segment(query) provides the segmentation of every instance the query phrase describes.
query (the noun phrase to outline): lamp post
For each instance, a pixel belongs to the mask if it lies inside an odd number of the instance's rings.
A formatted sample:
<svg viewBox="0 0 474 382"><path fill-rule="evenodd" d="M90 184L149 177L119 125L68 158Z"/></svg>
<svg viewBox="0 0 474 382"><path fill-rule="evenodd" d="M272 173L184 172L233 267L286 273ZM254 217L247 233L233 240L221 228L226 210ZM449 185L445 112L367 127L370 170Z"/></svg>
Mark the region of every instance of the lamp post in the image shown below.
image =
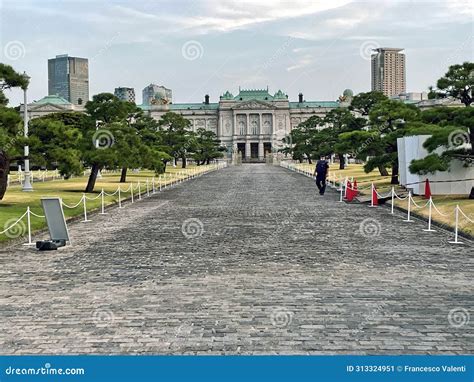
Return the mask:
<svg viewBox="0 0 474 382"><path fill-rule="evenodd" d="M29 146L25 144L24 149L24 180L22 190L25 191L34 191L31 183L31 176L29 162ZM28 139L28 121L27 98L27 90L29 82L30 77L24 71L23 76L26 80L26 84L23 89L24 93L24 112L23 116L24 128L24 137Z"/></svg>

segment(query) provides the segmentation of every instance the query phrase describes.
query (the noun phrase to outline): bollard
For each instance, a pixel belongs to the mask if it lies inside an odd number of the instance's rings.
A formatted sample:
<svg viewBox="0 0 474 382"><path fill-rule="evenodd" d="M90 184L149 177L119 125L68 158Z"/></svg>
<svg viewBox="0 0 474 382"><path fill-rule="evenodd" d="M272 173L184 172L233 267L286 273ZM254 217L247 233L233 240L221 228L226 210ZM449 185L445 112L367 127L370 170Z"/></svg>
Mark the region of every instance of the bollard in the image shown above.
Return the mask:
<svg viewBox="0 0 474 382"><path fill-rule="evenodd" d="M147 177L146 182L146 192L148 198L150 196L149 189L149 182Z"/></svg>
<svg viewBox="0 0 474 382"><path fill-rule="evenodd" d="M118 190L118 200L119 208L122 208L121 199L121 189L119 185Z"/></svg>
<svg viewBox="0 0 474 382"><path fill-rule="evenodd" d="M88 222L89 220L87 218L87 211L86 200L86 196L84 192L83 197L83 206L84 214L84 218L83 222Z"/></svg>
<svg viewBox="0 0 474 382"><path fill-rule="evenodd" d="M27 220L28 238L28 243L24 244L27 245L31 245L35 243L32 243L31 226L31 213L29 205L27 208Z"/></svg>
<svg viewBox="0 0 474 382"><path fill-rule="evenodd" d="M153 177L152 180L152 194L155 194L156 190L155 192L155 177Z"/></svg>
<svg viewBox="0 0 474 382"><path fill-rule="evenodd" d="M409 194L407 200L408 200L407 213L407 220L403 220L407 222L412 222L411 218L410 220L411 212L411 191L409 191Z"/></svg>
<svg viewBox="0 0 474 382"><path fill-rule="evenodd" d="M392 185L391 192L391 214L394 214L394 203L395 193L394 188Z"/></svg>
<svg viewBox="0 0 474 382"><path fill-rule="evenodd" d="M159 190L161 193L162 189L161 176L160 174L158 179L159 185Z"/></svg>
<svg viewBox="0 0 474 382"><path fill-rule="evenodd" d="M133 187L133 183L130 183L131 198L131 202L133 205L134 201Z"/></svg>
<svg viewBox="0 0 474 382"><path fill-rule="evenodd" d="M138 200L141 200L141 185L140 183L142 182L138 181Z"/></svg>
<svg viewBox="0 0 474 382"><path fill-rule="evenodd" d="M101 213L99 214L104 215L106 214L104 210L105 206L104 194L104 190L102 187L101 196Z"/></svg>
<svg viewBox="0 0 474 382"><path fill-rule="evenodd" d="M427 229L423 229L423 231L430 232L435 232L435 230L431 229L432 221L432 198L430 195L429 200L429 210L428 223L428 227Z"/></svg>
<svg viewBox="0 0 474 382"><path fill-rule="evenodd" d="M463 244L462 242L458 241L458 233L459 215L459 207L460 206L456 205L455 210L455 237L454 241L449 241L449 243L454 244Z"/></svg>

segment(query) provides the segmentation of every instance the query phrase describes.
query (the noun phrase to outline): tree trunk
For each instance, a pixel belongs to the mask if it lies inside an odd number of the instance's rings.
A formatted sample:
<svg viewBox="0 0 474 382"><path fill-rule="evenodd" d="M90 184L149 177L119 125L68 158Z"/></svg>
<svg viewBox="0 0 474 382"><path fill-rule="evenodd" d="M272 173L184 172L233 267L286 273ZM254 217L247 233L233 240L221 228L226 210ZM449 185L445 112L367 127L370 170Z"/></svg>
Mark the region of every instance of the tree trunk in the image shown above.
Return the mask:
<svg viewBox="0 0 474 382"><path fill-rule="evenodd" d="M2 200L6 192L8 183L8 176L9 172L10 162L9 158L2 152L0 152L0 200Z"/></svg>
<svg viewBox="0 0 474 382"><path fill-rule="evenodd" d="M379 172L381 176L388 176L389 174L387 170L383 165L379 165L378 168Z"/></svg>
<svg viewBox="0 0 474 382"><path fill-rule="evenodd" d="M94 164L91 169L91 173L89 177L87 185L85 191L87 193L93 192L95 185L98 173L100 169L100 167L98 164Z"/></svg>
<svg viewBox="0 0 474 382"><path fill-rule="evenodd" d="M186 158L187 157L183 156L181 157L182 163L182 167L183 169L186 168L186 163L187 165Z"/></svg>
<svg viewBox="0 0 474 382"><path fill-rule="evenodd" d="M308 164L312 164L312 160L310 156L308 156Z"/></svg>
<svg viewBox="0 0 474 382"><path fill-rule="evenodd" d="M469 199L474 199L474 187L472 187L471 190L469 197Z"/></svg>
<svg viewBox="0 0 474 382"><path fill-rule="evenodd" d="M398 177L399 169L398 164L398 160L397 162L392 164L392 171L391 180L391 184L399 184Z"/></svg>
<svg viewBox="0 0 474 382"><path fill-rule="evenodd" d="M124 183L126 182L127 172L127 167L122 167L120 181L120 183Z"/></svg>
<svg viewBox="0 0 474 382"><path fill-rule="evenodd" d="M210 163L210 158L208 158L206 162L207 165L211 164Z"/></svg>
<svg viewBox="0 0 474 382"><path fill-rule="evenodd" d="M167 161L163 161L164 167L164 169L163 173L166 173Z"/></svg>
<svg viewBox="0 0 474 382"><path fill-rule="evenodd" d="M341 170L345 169L345 159L344 154L337 154L339 159L339 169Z"/></svg>

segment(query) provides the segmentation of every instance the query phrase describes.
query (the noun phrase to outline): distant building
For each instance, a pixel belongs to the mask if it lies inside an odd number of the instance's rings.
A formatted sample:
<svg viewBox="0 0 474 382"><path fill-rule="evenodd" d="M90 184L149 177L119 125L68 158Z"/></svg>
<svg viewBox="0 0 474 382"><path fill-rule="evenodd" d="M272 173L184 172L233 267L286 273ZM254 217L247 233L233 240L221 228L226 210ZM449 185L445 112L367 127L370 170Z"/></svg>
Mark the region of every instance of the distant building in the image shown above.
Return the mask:
<svg viewBox="0 0 474 382"><path fill-rule="evenodd" d="M409 92L405 93L401 93L397 95L390 97L392 99L406 101L415 101L413 102L419 101L428 100L428 93L426 92Z"/></svg>
<svg viewBox="0 0 474 382"><path fill-rule="evenodd" d="M115 88L114 93L115 96L120 99L120 100L129 102L134 103L136 102L135 96L135 92L134 88L122 87L117 87L119 88Z"/></svg>
<svg viewBox="0 0 474 382"><path fill-rule="evenodd" d="M48 60L48 95L57 95L66 100L76 105L85 104L89 99L89 81L88 60L84 58L70 57L67 55L58 55L54 58Z"/></svg>
<svg viewBox="0 0 474 382"><path fill-rule="evenodd" d="M276 153L286 145L282 141L296 126L314 116L324 117L328 112L341 106L342 101L348 104L354 93L350 90L345 90L340 102L336 101L306 101L302 93L298 94L298 102L290 101L287 94L280 90L271 94L268 89L239 89L239 93L235 96L228 91L221 95L218 102L210 102L209 94L203 97L203 102L191 103L162 103L154 101L150 104L144 104L139 106L152 117L158 120L166 113L170 111L181 115L190 121L190 128L195 132L201 129L214 132L222 145L227 147L228 156L240 152L244 161L249 162L255 161L260 162L266 160L267 153ZM150 100L160 100L159 96L152 96L150 91Z"/></svg>
<svg viewBox="0 0 474 382"><path fill-rule="evenodd" d="M47 115L52 113L63 112L85 112L84 105L75 105L63 98L59 96L55 95L49 95L37 101L28 104L28 114L29 118L35 118ZM24 104L21 104L20 109L20 113L23 117L24 108Z"/></svg>
<svg viewBox="0 0 474 382"><path fill-rule="evenodd" d="M142 101L143 105L164 105L172 103L172 90L165 87L153 84L151 84L143 89L142 96Z"/></svg>
<svg viewBox="0 0 474 382"><path fill-rule="evenodd" d="M406 92L406 78L405 57L405 53L399 53L404 49L394 48L378 48L373 50L377 53L372 54L371 59L371 75L372 91L378 91L389 97L395 96Z"/></svg>

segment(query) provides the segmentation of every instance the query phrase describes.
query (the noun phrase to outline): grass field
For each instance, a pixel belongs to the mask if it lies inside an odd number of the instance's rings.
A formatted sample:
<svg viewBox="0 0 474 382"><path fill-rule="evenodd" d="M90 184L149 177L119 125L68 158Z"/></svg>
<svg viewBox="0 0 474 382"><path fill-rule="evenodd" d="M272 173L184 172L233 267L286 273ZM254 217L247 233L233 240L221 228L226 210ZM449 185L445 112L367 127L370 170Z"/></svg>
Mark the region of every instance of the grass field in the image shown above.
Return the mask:
<svg viewBox="0 0 474 382"><path fill-rule="evenodd" d="M391 177L382 177L377 170L373 171L368 174L364 172L362 164L350 164L343 170L339 170L339 164L334 164L330 166L330 173L338 179L343 179L347 176L349 179L353 178L357 180L358 188L362 189L361 194L370 194L370 186L372 182L375 184L379 193L384 194L389 193L392 186L390 183ZM442 214L449 214L449 216L442 216L433 209L432 216L433 221L453 227L455 223L455 218L454 211L457 204L465 214L472 220L474 220L474 201L467 198L467 195L434 195L433 202ZM460 215L459 222L459 228L464 232L474 236L474 224L469 222ZM428 207L419 209L414 207L412 203L411 210L423 216L428 217L429 213ZM296 164L296 167L309 171L314 171L315 165L304 164ZM413 198L418 205L423 205L427 202L422 196L414 196ZM400 208L407 209L407 201L396 200L395 205ZM395 191L402 189L399 187L395 187Z"/></svg>
<svg viewBox="0 0 474 382"><path fill-rule="evenodd" d="M20 185L12 185L8 188L4 198L0 203L0 232L12 225L24 213L29 205L32 212L43 216L40 197L61 197L64 203L71 206L76 204L81 200L88 178L88 176L74 178L67 180L56 180L33 183L34 192L23 192ZM99 195L102 189L107 193L114 193L120 185L122 191L126 191L132 182L134 186L134 195L138 198L138 181L141 186L141 194L146 193L146 182L148 178L150 193L152 188L151 181L155 175L155 188L159 188L158 177L151 171L141 171L137 173L129 171L127 177L127 183L119 183L120 173L105 174L97 180L94 193L87 194L87 198L93 198ZM161 177L162 186L182 178L194 171L201 173L210 169L212 165L207 166L190 166L186 169L167 167L166 178ZM4 234L0 234L0 242L26 235L27 231L26 216L19 224ZM77 207L72 209L64 207L64 212L67 219L83 214L83 205L81 202ZM46 227L45 219L31 216L31 227L33 232ZM99 197L94 200L86 200L87 212L101 208L101 198ZM106 196L104 201L107 206L118 202L118 193L113 196ZM121 200L131 197L131 191L121 193Z"/></svg>

